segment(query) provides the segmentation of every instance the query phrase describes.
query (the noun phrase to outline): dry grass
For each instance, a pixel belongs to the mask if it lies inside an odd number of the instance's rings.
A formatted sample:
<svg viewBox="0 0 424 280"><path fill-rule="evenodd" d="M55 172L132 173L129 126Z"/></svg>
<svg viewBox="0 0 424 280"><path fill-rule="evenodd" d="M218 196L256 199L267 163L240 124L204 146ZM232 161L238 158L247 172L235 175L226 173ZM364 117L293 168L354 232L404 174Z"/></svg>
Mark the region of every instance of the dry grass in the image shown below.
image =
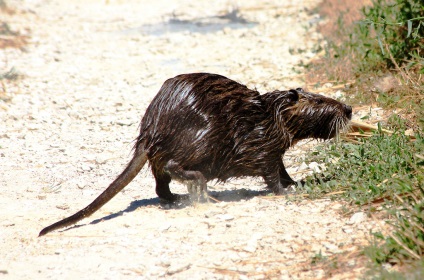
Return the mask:
<svg viewBox="0 0 424 280"><path fill-rule="evenodd" d="M28 43L28 36L22 35L19 32L11 30L11 29L8 23L4 21L0 21L0 49L10 48L14 48L23 49ZM9 10L6 10L6 12L2 9L0 9L0 15L2 14L9 13Z"/></svg>
<svg viewBox="0 0 424 280"><path fill-rule="evenodd" d="M6 5L5 1L0 0L0 50L3 49L13 48L17 49L24 50L28 43L29 36L23 35L18 31L12 30L14 29L9 26L8 22L18 15L15 10ZM0 101L6 101L10 100L10 93L17 93L19 89L17 82L21 76L16 70L13 66L8 66L7 59L6 55L4 67L0 71ZM0 108L5 109L3 103L0 103Z"/></svg>
<svg viewBox="0 0 424 280"><path fill-rule="evenodd" d="M20 32L12 30L7 22L15 16L19 15L16 10L7 5L5 1L0 0L0 18L1 16L0 25L0 49L11 48L16 48L23 49L28 43L28 36L22 35Z"/></svg>
<svg viewBox="0 0 424 280"><path fill-rule="evenodd" d="M365 6L370 4L372 0L360 0L356 1L342 0L324 0L319 7L319 11L325 20L318 28L318 30L327 40L339 45L343 44L344 36L346 29L350 29L354 23L361 18L361 9ZM354 59L355 54L353 52L350 56L336 60L328 59L325 57L317 58L312 64L306 75L306 82L309 84L313 84L322 83L323 81L334 80L345 82L356 78L353 69L351 61ZM331 49L327 49L327 56L333 57L335 54Z"/></svg>
<svg viewBox="0 0 424 280"><path fill-rule="evenodd" d="M416 131L423 129L424 114L421 109L424 103L424 81L423 74L420 74L420 63L414 67L410 66L417 62L406 63L398 65L392 55L386 42L382 41L385 51L394 65L394 69L387 69L387 65L374 59L372 62L364 59L366 48L354 49L367 42L362 42L363 38L358 36L355 23L363 17L361 10L371 4L370 0L353 1L343 0L324 0L319 8L319 12L327 20L317 28L323 35L326 40L325 49L325 55L317 58L308 65L305 77L306 83L310 86L318 87L325 83L330 82L347 93L349 103L356 106L361 105L376 106L395 110L397 115L401 116L407 123L407 127ZM336 88L331 88L327 90L336 90ZM348 45L353 43L355 47Z"/></svg>
<svg viewBox="0 0 424 280"><path fill-rule="evenodd" d="M327 38L330 38L340 43L341 38L337 35L339 32L339 27L337 23L340 15L343 15L343 25L348 27L352 25L357 20L361 19L361 12L360 12L363 7L371 4L371 0L360 0L356 1L342 0L324 0L320 6L320 14L326 19L325 23L320 25L319 29L317 30Z"/></svg>
<svg viewBox="0 0 424 280"><path fill-rule="evenodd" d="M351 122L350 127L350 131L342 134L341 138L349 142L360 143L356 140L359 138L371 137L373 134L373 132L380 131L385 134L389 134L390 135L394 133L393 131L386 129L379 128L377 125L372 125L362 121L356 120L352 121ZM415 140L417 138L411 133L406 133L404 134L408 135L411 140Z"/></svg>

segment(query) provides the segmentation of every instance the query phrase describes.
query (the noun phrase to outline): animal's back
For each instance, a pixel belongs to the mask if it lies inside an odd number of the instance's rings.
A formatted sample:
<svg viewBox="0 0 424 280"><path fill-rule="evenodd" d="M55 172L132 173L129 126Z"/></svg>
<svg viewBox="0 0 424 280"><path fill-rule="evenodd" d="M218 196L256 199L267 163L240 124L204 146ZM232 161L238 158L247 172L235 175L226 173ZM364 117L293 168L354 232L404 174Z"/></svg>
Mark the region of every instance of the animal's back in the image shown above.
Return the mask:
<svg viewBox="0 0 424 280"><path fill-rule="evenodd" d="M160 169L171 159L177 161L180 165L189 170L200 170L207 179L219 178L224 180L237 175L229 169L236 167L235 154L240 152L235 139L245 139L263 117L264 112L258 92L220 75L203 73L179 75L166 81L148 108L141 122L141 131L136 145L144 145L148 153L150 163Z"/></svg>

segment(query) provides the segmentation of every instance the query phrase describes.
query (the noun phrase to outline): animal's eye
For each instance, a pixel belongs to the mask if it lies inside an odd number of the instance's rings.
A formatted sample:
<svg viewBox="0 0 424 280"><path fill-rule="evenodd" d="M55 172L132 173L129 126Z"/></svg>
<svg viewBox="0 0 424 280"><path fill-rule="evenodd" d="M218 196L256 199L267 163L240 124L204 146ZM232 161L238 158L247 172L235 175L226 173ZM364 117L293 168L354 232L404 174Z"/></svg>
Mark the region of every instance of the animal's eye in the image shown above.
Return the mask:
<svg viewBox="0 0 424 280"><path fill-rule="evenodd" d="M323 100L321 99L315 99L315 103L318 104L322 104L323 102Z"/></svg>

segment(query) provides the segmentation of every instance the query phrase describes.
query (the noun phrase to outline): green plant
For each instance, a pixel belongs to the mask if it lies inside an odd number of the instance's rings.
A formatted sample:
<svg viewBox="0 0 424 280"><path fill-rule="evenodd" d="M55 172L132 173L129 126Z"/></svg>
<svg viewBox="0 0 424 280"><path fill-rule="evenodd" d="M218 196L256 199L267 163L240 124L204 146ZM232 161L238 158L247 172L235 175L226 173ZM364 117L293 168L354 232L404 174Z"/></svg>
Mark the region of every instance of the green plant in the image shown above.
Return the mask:
<svg viewBox="0 0 424 280"><path fill-rule="evenodd" d="M318 264L318 263L326 261L328 258L322 254L321 249L320 251L313 256L312 256L311 260L311 264L314 265Z"/></svg>
<svg viewBox="0 0 424 280"><path fill-rule="evenodd" d="M374 243L363 251L379 267L372 272L381 278L388 279L404 279L401 274L387 271L381 264L407 264L412 268L412 279L423 279L424 271L424 204L424 142L423 138L424 122L424 84L421 77L424 72L424 2L420 0L373 0L371 5L362 8L362 18L354 23L347 13L339 13L339 18L333 21L336 28L324 35L327 41L324 57L307 65L307 83L317 84L324 79L339 82L354 81L348 92L349 102L354 101L367 104L376 103L386 108L401 108L409 121L401 121L399 117L389 119L388 122L396 132L391 135L383 134L381 129L371 137L358 140L359 144L339 143L317 148L310 160L325 163L327 168L320 173L307 178L304 190L311 197L320 197L327 195L342 197L358 205L370 205L372 211L374 202L382 203L387 216L391 222L391 231L382 233L374 233ZM387 90L376 89L376 85L384 76L393 76L397 82ZM408 127L414 127L417 131L416 141L412 141L403 131ZM348 1L339 1L338 4L349 6ZM334 6L334 0L325 0L323 4L330 2ZM326 15L332 17L328 11Z"/></svg>
<svg viewBox="0 0 424 280"><path fill-rule="evenodd" d="M373 0L372 6L363 8L364 20L360 22L359 32L366 36L370 36L375 42L368 47L367 53L373 52L380 57L380 59L386 63L388 68L394 68L396 63L400 65L409 61L414 57L420 57L424 48L424 6L422 0ZM421 71L424 71L424 65L421 65Z"/></svg>
<svg viewBox="0 0 424 280"><path fill-rule="evenodd" d="M340 59L347 58L351 59L356 73L367 71L378 71L382 69L394 69L398 66L406 65L411 68L417 66L420 72L424 73L423 53L424 47L424 6L422 0L373 0L371 6L366 6L362 9L363 19L350 26L345 25L343 19L343 13L338 19L337 24L342 42L334 40L330 40L327 48L327 54L331 54L334 59Z"/></svg>
<svg viewBox="0 0 424 280"><path fill-rule="evenodd" d="M419 165L420 159L416 156L423 153L424 148L423 139L419 136L415 142L411 142L409 137L401 131L392 135L386 135L380 132L367 139L361 139L359 145L348 143L336 143L328 146L318 147L311 157L311 161L319 161L327 164L327 169L320 173L316 173L306 180L305 190L312 196L319 196L326 193L345 190L344 195L357 204L365 204L383 196L391 195L398 193L410 192L417 184L424 184L424 179L422 175L422 169Z"/></svg>
<svg viewBox="0 0 424 280"><path fill-rule="evenodd" d="M18 72L13 66L10 70L3 73L0 73L0 81L4 79L7 80L16 80L21 76Z"/></svg>
<svg viewBox="0 0 424 280"><path fill-rule="evenodd" d="M367 205L377 201L384 201L384 207L389 216L393 218L390 223L392 230L386 236L381 233L374 233L375 243L364 250L365 254L377 264L388 263L392 264L418 262L422 261L424 257L424 152L424 137L418 134L413 142L402 130L402 122L394 117L391 122L397 126L399 130L391 135L383 134L381 127L372 137L360 139L359 144L339 143L317 149L311 160L326 163L327 168L323 172L314 174L306 180L304 191L308 193L313 197L319 197L329 193L337 193L356 204L361 205Z"/></svg>
<svg viewBox="0 0 424 280"><path fill-rule="evenodd" d="M307 73L306 78L308 84L319 84L324 81L351 83L350 89L347 90L349 99L360 104L374 102L384 107L401 107L408 113L413 113L414 129L417 125L424 129L423 107L424 103L424 84L422 78L424 71L424 5L422 0L373 0L371 5L363 7L361 11L362 18L353 20L350 15L349 4L345 1L339 1L338 5L347 7L344 12L338 13L338 18L331 18L331 13L325 13L333 23L334 27L323 30L326 41L324 47L325 55L305 66ZM376 85L386 76L393 76L395 81L387 91L377 89ZM325 0L323 5L329 2L336 6L333 0Z"/></svg>

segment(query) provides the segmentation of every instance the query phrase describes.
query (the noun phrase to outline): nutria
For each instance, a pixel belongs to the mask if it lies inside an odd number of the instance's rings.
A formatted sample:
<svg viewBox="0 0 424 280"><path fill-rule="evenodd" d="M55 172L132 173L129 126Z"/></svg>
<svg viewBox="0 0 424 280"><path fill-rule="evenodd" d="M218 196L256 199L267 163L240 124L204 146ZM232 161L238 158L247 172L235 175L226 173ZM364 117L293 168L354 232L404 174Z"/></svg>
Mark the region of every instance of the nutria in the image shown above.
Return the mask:
<svg viewBox="0 0 424 280"><path fill-rule="evenodd" d="M136 139L134 155L124 171L89 205L75 214L43 229L38 236L44 235L56 229L71 225L92 214L106 203L132 181L148 160L156 182L156 193L162 200L173 201L180 199L178 195L171 193L169 186L171 179L186 181L190 195L205 194L207 190L206 182L213 179L224 181L230 178L246 176L259 176L263 178L268 188L276 194L284 193L288 186L294 183L286 171L282 159L286 150L300 140L308 138L323 139L333 138L351 119L352 111L351 107L330 98L307 92L300 88L287 91L273 91L263 95L221 75L205 73L179 75L166 81L147 109L140 126L140 134Z"/></svg>

